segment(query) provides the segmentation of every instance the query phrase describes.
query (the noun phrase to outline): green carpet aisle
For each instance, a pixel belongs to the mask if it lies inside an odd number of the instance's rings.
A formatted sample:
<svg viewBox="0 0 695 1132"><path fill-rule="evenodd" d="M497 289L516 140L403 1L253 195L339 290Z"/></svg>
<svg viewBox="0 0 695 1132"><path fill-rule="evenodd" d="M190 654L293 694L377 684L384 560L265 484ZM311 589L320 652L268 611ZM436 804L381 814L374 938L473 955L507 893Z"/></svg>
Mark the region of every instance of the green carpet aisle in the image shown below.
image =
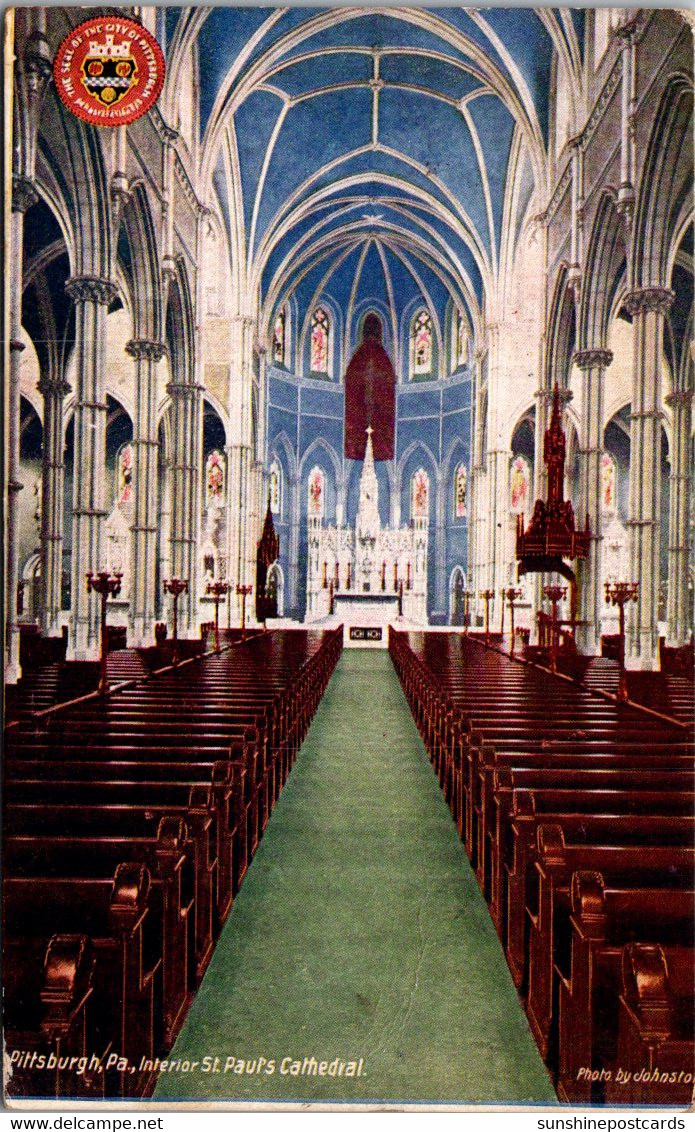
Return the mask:
<svg viewBox="0 0 695 1132"><path fill-rule="evenodd" d="M485 905L416 730L387 653L349 650L341 659L218 944L216 953L170 1058L201 1062L199 1068L162 1073L156 1098L406 1100L539 1103L555 1100L552 1086L531 1037ZM336 1071L362 1058L361 1076L313 1076L311 1057ZM270 1076L257 1062L260 1057L276 1064ZM300 1061L300 1076L284 1072Z"/></svg>

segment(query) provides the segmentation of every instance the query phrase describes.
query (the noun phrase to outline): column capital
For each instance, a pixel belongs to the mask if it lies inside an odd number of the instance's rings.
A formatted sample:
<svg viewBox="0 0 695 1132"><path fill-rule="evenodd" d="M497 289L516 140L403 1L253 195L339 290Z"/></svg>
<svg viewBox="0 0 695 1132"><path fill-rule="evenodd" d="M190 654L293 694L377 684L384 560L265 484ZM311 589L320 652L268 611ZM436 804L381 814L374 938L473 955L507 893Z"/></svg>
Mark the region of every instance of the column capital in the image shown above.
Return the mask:
<svg viewBox="0 0 695 1132"><path fill-rule="evenodd" d="M25 176L17 175L13 175L12 180L12 197L11 208L13 212L25 213L32 205L38 202L39 196L32 179Z"/></svg>
<svg viewBox="0 0 695 1132"><path fill-rule="evenodd" d="M190 398L204 391L204 387L195 383L175 382L171 382L165 387L167 394L172 397Z"/></svg>
<svg viewBox="0 0 695 1132"><path fill-rule="evenodd" d="M662 314L666 314L670 308L675 298L674 292L667 288L654 286L635 289L627 294L622 303L631 315L649 312L656 312Z"/></svg>
<svg viewBox="0 0 695 1132"><path fill-rule="evenodd" d="M693 389L685 389L683 390L675 390L665 398L665 403L670 407L683 406L685 407L693 401Z"/></svg>
<svg viewBox="0 0 695 1132"><path fill-rule="evenodd" d="M65 285L66 294L77 304L89 302L108 305L117 297L117 287L111 282L92 275L81 275L69 279Z"/></svg>
<svg viewBox="0 0 695 1132"><path fill-rule="evenodd" d="M52 379L47 376L42 376L36 386L37 390L44 396L54 396L62 398L72 391L68 382L63 379Z"/></svg>
<svg viewBox="0 0 695 1132"><path fill-rule="evenodd" d="M166 348L164 344L157 341L146 339L134 339L127 342L125 346L126 353L137 360L145 359L156 363L159 362L166 352Z"/></svg>
<svg viewBox="0 0 695 1132"><path fill-rule="evenodd" d="M613 354L610 350L602 349L585 349L575 352L572 359L575 365L582 370L601 369L607 368L611 363L613 359Z"/></svg>
<svg viewBox="0 0 695 1132"><path fill-rule="evenodd" d="M629 17L622 20L612 29L612 33L617 40L624 46L630 46L633 41L637 36L638 28L638 21L637 17Z"/></svg>

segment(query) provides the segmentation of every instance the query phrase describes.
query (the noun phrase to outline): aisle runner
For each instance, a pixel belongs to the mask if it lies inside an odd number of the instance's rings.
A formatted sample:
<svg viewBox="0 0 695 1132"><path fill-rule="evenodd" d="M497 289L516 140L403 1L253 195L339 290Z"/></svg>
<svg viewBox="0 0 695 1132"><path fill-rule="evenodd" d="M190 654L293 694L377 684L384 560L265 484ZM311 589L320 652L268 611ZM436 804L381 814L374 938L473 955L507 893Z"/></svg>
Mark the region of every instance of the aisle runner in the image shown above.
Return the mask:
<svg viewBox="0 0 695 1132"><path fill-rule="evenodd" d="M170 1058L173 1067L159 1076L157 1098L403 1100L540 1103L555 1100L552 1086L531 1037L489 917L386 652L346 652L341 659L218 944L216 953Z"/></svg>

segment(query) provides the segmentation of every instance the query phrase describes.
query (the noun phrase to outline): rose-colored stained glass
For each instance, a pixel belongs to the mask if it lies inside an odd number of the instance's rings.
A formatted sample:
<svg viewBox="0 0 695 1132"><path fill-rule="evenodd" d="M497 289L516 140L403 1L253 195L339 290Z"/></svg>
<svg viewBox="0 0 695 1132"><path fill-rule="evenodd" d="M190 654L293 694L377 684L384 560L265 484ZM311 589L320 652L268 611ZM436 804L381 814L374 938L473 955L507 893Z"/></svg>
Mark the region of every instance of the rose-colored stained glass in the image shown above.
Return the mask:
<svg viewBox="0 0 695 1132"><path fill-rule="evenodd" d="M510 484L511 511L516 514L528 512L528 506L530 498L530 467L527 460L522 456L516 456L513 461L511 469Z"/></svg>
<svg viewBox="0 0 695 1132"><path fill-rule="evenodd" d="M219 505L223 502L225 487L225 471L224 458L220 452L215 450L207 456L206 467L206 506Z"/></svg>
<svg viewBox="0 0 695 1132"><path fill-rule="evenodd" d="M308 493L308 502L309 514L313 517L322 517L324 509L324 473L318 468L314 468L311 473L309 478Z"/></svg>
<svg viewBox="0 0 695 1132"><path fill-rule="evenodd" d="M454 498L455 518L460 519L465 517L466 513L467 470L464 464L460 464L456 470L454 484Z"/></svg>
<svg viewBox="0 0 695 1132"><path fill-rule="evenodd" d="M428 508L429 480L426 472L422 469L418 469L415 473L411 482L411 518L424 518L428 516Z"/></svg>
<svg viewBox="0 0 695 1132"><path fill-rule="evenodd" d="M311 352L310 367L312 372L323 373L328 373L329 340L330 322L328 316L324 310L319 307L313 313L311 323Z"/></svg>
<svg viewBox="0 0 695 1132"><path fill-rule="evenodd" d="M411 338L412 344L412 370L414 374L427 374L431 372L432 364L432 322L428 313L423 310L417 314L413 322Z"/></svg>
<svg viewBox="0 0 695 1132"><path fill-rule="evenodd" d="M603 454L601 461L601 504L603 512L614 512L616 508L616 464L611 454L607 452Z"/></svg>

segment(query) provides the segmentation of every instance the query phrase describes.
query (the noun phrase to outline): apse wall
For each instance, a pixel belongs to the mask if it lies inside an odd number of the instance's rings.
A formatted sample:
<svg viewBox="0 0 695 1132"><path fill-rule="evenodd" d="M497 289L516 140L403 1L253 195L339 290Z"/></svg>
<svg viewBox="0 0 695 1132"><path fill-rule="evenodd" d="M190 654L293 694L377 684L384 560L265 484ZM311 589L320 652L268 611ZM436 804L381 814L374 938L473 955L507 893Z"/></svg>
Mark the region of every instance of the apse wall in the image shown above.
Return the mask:
<svg viewBox="0 0 695 1132"><path fill-rule="evenodd" d="M407 525L410 521L412 476L423 468L429 479L428 615L431 624L446 624L450 619L451 604L450 581L457 566L467 575L468 537L468 512L457 518L455 492L457 470L463 465L469 481L471 444L471 372L466 368L447 380L402 384L397 387L394 462L376 462L382 525ZM274 519L280 542L280 563L284 584L284 616L304 617L307 565L307 524L309 475L318 466L325 476L324 525L355 525L362 462L344 458L344 385L298 377L282 369L268 366L266 471L274 464L280 469L280 499Z"/></svg>

